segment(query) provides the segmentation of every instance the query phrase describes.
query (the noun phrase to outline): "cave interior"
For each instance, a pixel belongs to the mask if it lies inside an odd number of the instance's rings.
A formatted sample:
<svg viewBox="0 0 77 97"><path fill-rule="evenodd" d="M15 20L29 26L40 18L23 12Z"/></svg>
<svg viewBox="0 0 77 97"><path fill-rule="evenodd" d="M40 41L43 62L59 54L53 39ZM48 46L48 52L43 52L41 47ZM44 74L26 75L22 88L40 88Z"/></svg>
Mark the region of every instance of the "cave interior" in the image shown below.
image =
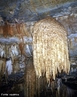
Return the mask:
<svg viewBox="0 0 77 97"><path fill-rule="evenodd" d="M6 96L19 97L77 97L77 0L0 0L0 96L2 97Z"/></svg>

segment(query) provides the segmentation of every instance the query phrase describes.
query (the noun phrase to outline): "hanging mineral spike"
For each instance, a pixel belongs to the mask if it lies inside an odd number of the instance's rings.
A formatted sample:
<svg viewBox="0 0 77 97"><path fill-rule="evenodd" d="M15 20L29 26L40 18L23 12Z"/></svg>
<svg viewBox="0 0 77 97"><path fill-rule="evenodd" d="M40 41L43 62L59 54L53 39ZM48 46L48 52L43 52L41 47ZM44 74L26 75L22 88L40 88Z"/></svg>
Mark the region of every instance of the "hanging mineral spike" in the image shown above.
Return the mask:
<svg viewBox="0 0 77 97"><path fill-rule="evenodd" d="M42 76L42 72L44 75L46 72L46 77L48 82L50 80L50 76L53 76L54 80L55 78L56 73L57 75L57 71L61 72L62 70L67 73L69 72L70 68L69 60L68 51L67 36L66 32L62 25L53 18L52 17L48 17L45 19L41 20L34 25L33 41L33 49L34 49L33 53L34 61L34 65L36 73L37 76L40 77Z"/></svg>
<svg viewBox="0 0 77 97"><path fill-rule="evenodd" d="M8 27L8 23L9 22L5 21L5 25L3 27L3 33L4 37L7 37L8 33L9 25Z"/></svg>

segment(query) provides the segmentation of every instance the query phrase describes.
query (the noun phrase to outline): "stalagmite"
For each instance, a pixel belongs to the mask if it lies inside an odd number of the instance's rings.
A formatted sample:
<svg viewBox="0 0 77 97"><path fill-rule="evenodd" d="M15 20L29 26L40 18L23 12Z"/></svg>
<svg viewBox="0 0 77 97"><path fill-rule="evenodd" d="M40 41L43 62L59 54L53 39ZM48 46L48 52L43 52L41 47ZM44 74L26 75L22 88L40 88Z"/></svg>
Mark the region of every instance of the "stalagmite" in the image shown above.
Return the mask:
<svg viewBox="0 0 77 97"><path fill-rule="evenodd" d="M6 71L6 60L0 60L0 82L1 80L1 79Z"/></svg>
<svg viewBox="0 0 77 97"><path fill-rule="evenodd" d="M67 33L61 24L59 23L54 19L50 17L46 17L48 18L41 20L34 25L33 41L33 52L34 62L34 66L36 73L36 74L39 79L42 75L42 73L46 74L47 81L50 81L50 78L53 74L53 79L54 77L54 80L57 73L57 69L60 73L63 69L64 72L68 73L70 69L69 59L68 52L67 36L66 33Z"/></svg>
<svg viewBox="0 0 77 97"><path fill-rule="evenodd" d="M25 97L34 97L34 96L36 92L35 87L36 89L36 84L35 86L36 83L35 72L33 64L33 60L31 58L30 60L27 64L25 72L24 81L25 79L24 90Z"/></svg>
<svg viewBox="0 0 77 97"><path fill-rule="evenodd" d="M60 97L60 93L61 83L61 79L59 77L57 80L57 93L58 97Z"/></svg>

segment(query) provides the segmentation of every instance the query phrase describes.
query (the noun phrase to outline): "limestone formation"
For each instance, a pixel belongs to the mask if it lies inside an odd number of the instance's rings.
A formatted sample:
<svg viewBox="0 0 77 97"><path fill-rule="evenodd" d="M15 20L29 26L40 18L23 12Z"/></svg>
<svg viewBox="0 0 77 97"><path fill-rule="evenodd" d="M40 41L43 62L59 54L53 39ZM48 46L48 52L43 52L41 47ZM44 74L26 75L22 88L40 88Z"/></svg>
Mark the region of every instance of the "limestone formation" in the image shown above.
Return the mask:
<svg viewBox="0 0 77 97"><path fill-rule="evenodd" d="M61 24L57 22L54 18L48 17L48 18L41 20L34 25L33 41L33 54L34 62L34 66L36 73L36 74L39 79L42 75L42 73L45 74L46 72L46 77L49 82L52 75L53 76L54 80L58 70L60 73L62 70L67 73L69 72L70 68L69 60L68 49L67 38L67 34L65 33L67 33Z"/></svg>

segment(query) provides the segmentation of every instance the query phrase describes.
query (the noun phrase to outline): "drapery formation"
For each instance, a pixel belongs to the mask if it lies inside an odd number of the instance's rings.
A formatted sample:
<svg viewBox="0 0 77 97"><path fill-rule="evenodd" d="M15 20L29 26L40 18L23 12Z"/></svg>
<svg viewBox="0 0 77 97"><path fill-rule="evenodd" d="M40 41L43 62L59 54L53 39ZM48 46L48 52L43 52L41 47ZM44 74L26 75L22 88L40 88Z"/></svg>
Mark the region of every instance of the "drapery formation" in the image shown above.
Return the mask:
<svg viewBox="0 0 77 97"><path fill-rule="evenodd" d="M5 23L5 24L0 26L0 35L3 35L4 37L13 36L17 36L21 38L23 37L21 36L24 36L31 37L29 32L27 30L26 24L24 23L19 23L21 24L16 23L14 24L6 22Z"/></svg>
<svg viewBox="0 0 77 97"><path fill-rule="evenodd" d="M68 73L70 69L69 59L68 52L67 37L66 32L62 25L56 21L56 20L50 17L46 17L48 18L41 20L34 25L33 41L33 52L34 62L34 66L36 73L37 76L40 77L43 75L41 74L46 74L46 77L49 82L50 79L52 75L55 80L55 76L59 70L60 73L62 69L64 72Z"/></svg>

